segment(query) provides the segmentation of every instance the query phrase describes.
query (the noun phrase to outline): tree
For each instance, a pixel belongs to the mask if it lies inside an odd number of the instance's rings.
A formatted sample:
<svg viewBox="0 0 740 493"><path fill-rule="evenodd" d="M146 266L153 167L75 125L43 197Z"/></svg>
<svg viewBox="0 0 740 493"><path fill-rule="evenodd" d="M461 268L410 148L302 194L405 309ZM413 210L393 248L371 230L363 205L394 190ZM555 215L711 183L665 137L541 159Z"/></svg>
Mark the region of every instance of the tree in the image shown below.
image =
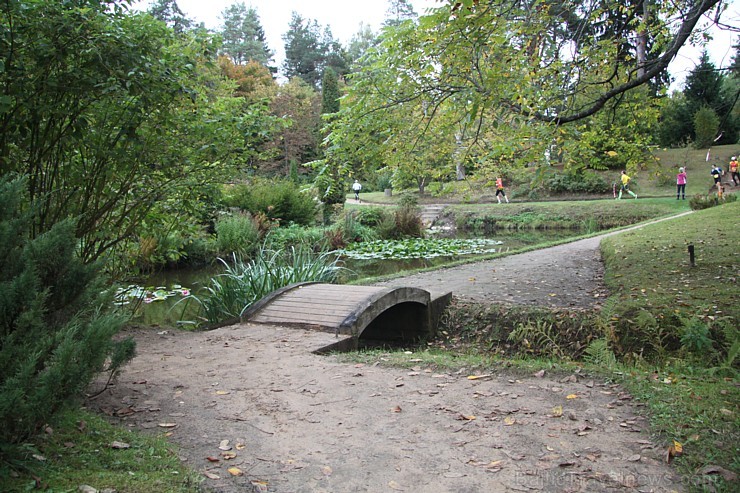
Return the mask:
<svg viewBox="0 0 740 493"><path fill-rule="evenodd" d="M414 20L418 17L412 6L408 0L388 0L388 6L383 24L384 27L393 27L407 20Z"/></svg>
<svg viewBox="0 0 740 493"><path fill-rule="evenodd" d="M97 276L97 266L85 265L75 253L77 245L72 222L66 221L56 224L45 233L33 238L28 235L37 210L27 195L28 184L21 178L9 179L7 175L0 178L0 423L0 462L20 459L11 446L23 443L41 428L59 410L81 396L97 373L104 370L115 372L134 355L134 344L131 338L114 342L113 338L121 328L123 320L106 310L110 303L103 294L104 289Z"/></svg>
<svg viewBox="0 0 740 493"><path fill-rule="evenodd" d="M253 60L241 65L234 64L230 57L224 56L219 56L218 61L219 65L224 75L237 84L233 94L238 97L244 97L252 101L259 99L266 89L276 85L269 69L263 65Z"/></svg>
<svg viewBox="0 0 740 493"><path fill-rule="evenodd" d="M284 175L288 176L291 162L303 163L315 159L318 151L319 135L321 123L320 116L321 100L315 89L298 76L278 88L278 92L270 104L271 109L273 114L280 117L286 121L286 125L279 134L273 145L279 156L279 161Z"/></svg>
<svg viewBox="0 0 740 493"><path fill-rule="evenodd" d="M250 61L255 61L269 68L274 73L277 69L269 66L274 55L267 45L265 34L258 15L256 9L252 7L247 8L243 2L237 2L226 8L222 13L223 27L220 33L223 39L222 52L230 57L238 65L244 64Z"/></svg>
<svg viewBox="0 0 740 493"><path fill-rule="evenodd" d="M372 30L370 26L361 23L358 30L351 39L347 49L347 56L350 67L350 72L357 71L366 64L364 58L370 49L376 45L378 41L378 36Z"/></svg>
<svg viewBox="0 0 740 493"><path fill-rule="evenodd" d="M325 53L321 41L320 27L315 20L311 22L302 18L298 13L293 11L288 31L283 35L286 56L283 66L283 73L288 78L299 77L313 87L317 88L321 77L323 61Z"/></svg>
<svg viewBox="0 0 740 493"><path fill-rule="evenodd" d="M694 115L693 121L694 131L696 137L695 144L696 148L707 148L711 146L718 133L720 122L719 118L714 110L707 106L702 106Z"/></svg>
<svg viewBox="0 0 740 493"><path fill-rule="evenodd" d="M176 0L155 0L151 5L147 11L151 15L155 18L163 22L169 27L175 31L175 33L180 34L189 29L193 26L193 21L184 14L178 5Z"/></svg>
<svg viewBox="0 0 740 493"><path fill-rule="evenodd" d="M321 114L330 114L338 112L340 108L340 95L337 75L331 67L327 67L324 71L324 74L322 80L322 101Z"/></svg>
<svg viewBox="0 0 740 493"><path fill-rule="evenodd" d="M76 235L83 260L95 261L139 236L142 227L156 223L156 230L167 230L161 222L181 220L189 212L197 215L203 190L255 154L255 141L261 142L271 128L266 106L255 105L245 110L243 99L233 98L217 68L209 65L215 54L213 40L201 31L178 35L148 14L130 14L107 1L81 0L77 2L7 2L0 5L3 49L0 77L0 174L17 173L27 175L29 198L38 208L32 227L33 236L41 235L66 218L74 218Z"/></svg>

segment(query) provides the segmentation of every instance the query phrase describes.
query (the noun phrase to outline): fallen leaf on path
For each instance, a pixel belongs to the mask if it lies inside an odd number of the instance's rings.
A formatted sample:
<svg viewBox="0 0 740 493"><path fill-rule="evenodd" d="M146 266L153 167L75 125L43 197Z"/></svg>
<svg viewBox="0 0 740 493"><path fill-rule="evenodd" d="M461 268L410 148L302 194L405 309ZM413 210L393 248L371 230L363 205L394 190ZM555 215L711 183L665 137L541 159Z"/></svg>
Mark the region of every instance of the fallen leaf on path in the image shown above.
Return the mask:
<svg viewBox="0 0 740 493"><path fill-rule="evenodd" d="M158 426L164 428L173 428L177 426L177 424L175 423L159 423Z"/></svg>
<svg viewBox="0 0 740 493"><path fill-rule="evenodd" d="M566 399L576 399L579 397L575 394L570 394L566 396Z"/></svg>
<svg viewBox="0 0 740 493"><path fill-rule="evenodd" d="M246 445L242 443L237 443L235 447L236 447L237 450L242 450L247 447L246 446Z"/></svg>
<svg viewBox="0 0 740 493"><path fill-rule="evenodd" d="M126 449L130 448L130 444L124 442L118 441L113 441L110 445L111 448L116 449Z"/></svg>
<svg viewBox="0 0 740 493"><path fill-rule="evenodd" d="M208 471L204 471L203 474L206 477L213 480L217 480L221 478L220 477L219 475Z"/></svg>
<svg viewBox="0 0 740 493"><path fill-rule="evenodd" d="M237 457L237 455L235 452L225 451L226 452L222 452L221 455L225 460L229 460L233 459Z"/></svg>
<svg viewBox="0 0 740 493"><path fill-rule="evenodd" d="M513 418L508 416L504 418L505 427L506 426L510 426L515 424L516 422L515 418Z"/></svg>
<svg viewBox="0 0 740 493"><path fill-rule="evenodd" d="M543 378L545 375L545 371L544 369L539 371L535 373L534 372L534 376L538 378Z"/></svg>
<svg viewBox="0 0 740 493"><path fill-rule="evenodd" d="M476 380L486 378L488 378L492 376L491 374L485 374L483 375L471 375L466 378L469 380Z"/></svg>
<svg viewBox="0 0 740 493"><path fill-rule="evenodd" d="M219 391L216 391L216 395L226 395L230 394L230 391L221 390L217 390Z"/></svg>
<svg viewBox="0 0 740 493"><path fill-rule="evenodd" d="M562 417L563 413L563 409L562 406L557 406L552 409L552 417Z"/></svg>
<svg viewBox="0 0 740 493"><path fill-rule="evenodd" d="M397 405L398 406L393 407L391 411L395 413L399 413L403 411L402 410L401 407Z"/></svg>
<svg viewBox="0 0 740 493"><path fill-rule="evenodd" d="M237 467L230 467L226 470L233 476L241 476L244 474L242 470Z"/></svg>
<svg viewBox="0 0 740 493"><path fill-rule="evenodd" d="M210 462L220 462L220 459L217 457L211 456L206 457L206 459Z"/></svg>
<svg viewBox="0 0 740 493"><path fill-rule="evenodd" d="M666 455L666 463L670 463L674 457L682 456L682 444L674 440L672 445L668 447Z"/></svg>
<svg viewBox="0 0 740 493"><path fill-rule="evenodd" d="M333 472L332 468L329 466L323 466L322 469L322 473L326 476L330 476Z"/></svg>
<svg viewBox="0 0 740 493"><path fill-rule="evenodd" d="M634 454L626 459L627 461L632 462L637 462L641 460L641 456L638 454Z"/></svg>
<svg viewBox="0 0 740 493"><path fill-rule="evenodd" d="M227 451L232 449L232 448L229 444L229 440L226 439L221 441L218 448L221 450Z"/></svg>
<svg viewBox="0 0 740 493"><path fill-rule="evenodd" d="M394 481L390 481L388 484L388 486L392 489L399 491L403 491L404 489L401 485Z"/></svg>

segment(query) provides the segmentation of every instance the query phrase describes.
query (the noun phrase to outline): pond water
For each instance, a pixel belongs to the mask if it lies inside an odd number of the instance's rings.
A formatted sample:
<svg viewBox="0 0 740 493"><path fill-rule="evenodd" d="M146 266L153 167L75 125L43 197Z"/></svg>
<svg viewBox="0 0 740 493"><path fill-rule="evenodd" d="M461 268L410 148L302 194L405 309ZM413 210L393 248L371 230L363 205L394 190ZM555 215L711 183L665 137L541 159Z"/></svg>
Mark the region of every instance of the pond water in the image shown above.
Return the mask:
<svg viewBox="0 0 740 493"><path fill-rule="evenodd" d="M210 266L194 269L180 269L157 272L140 281L139 285L129 286L131 294L137 292L144 297L139 301L131 300L120 307L132 316L132 323L158 326L193 325L197 312L197 302L185 299L184 295L190 293L197 297L202 288L209 283L211 278L223 272L221 263ZM389 275L423 268L440 267L460 259L480 257L480 253L471 255L443 256L428 258L394 259L360 259L344 258L340 263L345 269L340 277L340 283L362 278ZM502 243L495 246L496 252L509 252L525 247L559 240L581 234L577 231L559 230L546 230L542 231L503 231L490 238Z"/></svg>

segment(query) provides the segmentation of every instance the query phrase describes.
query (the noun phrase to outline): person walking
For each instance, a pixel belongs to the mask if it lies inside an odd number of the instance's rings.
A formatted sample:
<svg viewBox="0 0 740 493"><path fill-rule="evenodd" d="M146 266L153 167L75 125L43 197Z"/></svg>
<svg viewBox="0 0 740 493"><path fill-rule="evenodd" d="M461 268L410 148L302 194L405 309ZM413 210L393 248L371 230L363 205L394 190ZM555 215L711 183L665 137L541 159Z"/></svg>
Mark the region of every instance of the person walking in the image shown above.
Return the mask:
<svg viewBox="0 0 740 493"><path fill-rule="evenodd" d="M358 180L355 180L352 186L352 190L354 191L355 196L355 200L359 202L360 200L359 195L362 188L362 186Z"/></svg>
<svg viewBox="0 0 740 493"><path fill-rule="evenodd" d="M627 175L625 170L621 170L621 187L618 195L617 200L621 200L623 191L626 191L636 199L637 199L637 195L629 189L629 185L631 178Z"/></svg>
<svg viewBox="0 0 740 493"><path fill-rule="evenodd" d="M677 201L680 197L685 201L685 191L687 180L687 176L683 167L680 167L677 176Z"/></svg>
<svg viewBox="0 0 740 493"><path fill-rule="evenodd" d="M496 178L496 197L498 201L499 205L501 203L501 199L498 195L502 195L507 203L509 203L509 201L506 195L504 188L503 182L501 177Z"/></svg>
<svg viewBox="0 0 740 493"><path fill-rule="evenodd" d="M740 175L738 172L738 162L736 156L732 156L732 158L729 164L729 169L731 174L732 182L733 186L737 186L740 185Z"/></svg>

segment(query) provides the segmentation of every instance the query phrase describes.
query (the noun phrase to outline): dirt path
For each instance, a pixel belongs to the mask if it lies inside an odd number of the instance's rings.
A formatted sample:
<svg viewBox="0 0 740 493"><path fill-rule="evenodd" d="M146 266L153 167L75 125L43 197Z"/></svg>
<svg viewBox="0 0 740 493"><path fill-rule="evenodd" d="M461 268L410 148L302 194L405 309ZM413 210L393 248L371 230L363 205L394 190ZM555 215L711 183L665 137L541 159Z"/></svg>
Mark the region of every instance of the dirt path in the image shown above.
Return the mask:
<svg viewBox="0 0 740 493"><path fill-rule="evenodd" d="M519 492L682 491L681 481L664 461L664 448L653 443L646 431L646 421L637 415L637 404L621 388L581 375L516 377L502 373L470 379L479 372L467 368L451 375L420 364L412 370L341 363L336 357L314 355L312 351L332 341L333 335L278 327L241 324L204 333L132 331L138 343L138 356L129 364L114 387L88 404L132 427L165 434L180 447L182 459L204 475L207 489L218 492L268 491L273 492ZM452 289L456 296L484 301L506 296L515 302L580 305L600 300L598 238L545 250L398 280L430 289ZM238 468L242 475L228 473L230 467Z"/></svg>

